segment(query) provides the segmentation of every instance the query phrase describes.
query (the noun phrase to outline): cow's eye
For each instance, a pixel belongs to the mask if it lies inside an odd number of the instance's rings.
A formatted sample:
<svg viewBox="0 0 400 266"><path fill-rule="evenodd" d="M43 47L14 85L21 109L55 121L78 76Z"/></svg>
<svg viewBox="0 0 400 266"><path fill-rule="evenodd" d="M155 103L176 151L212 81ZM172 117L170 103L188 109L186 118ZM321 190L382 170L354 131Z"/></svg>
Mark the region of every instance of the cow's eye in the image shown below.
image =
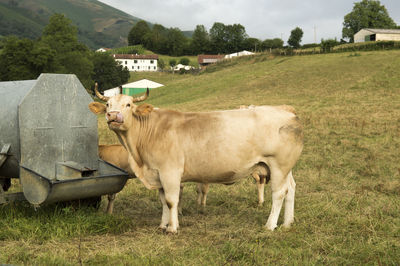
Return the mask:
<svg viewBox="0 0 400 266"><path fill-rule="evenodd" d="M129 103L125 106L130 107L131 105Z"/></svg>
<svg viewBox="0 0 400 266"><path fill-rule="evenodd" d="M109 105L110 104L106 103L106 107L109 107Z"/></svg>

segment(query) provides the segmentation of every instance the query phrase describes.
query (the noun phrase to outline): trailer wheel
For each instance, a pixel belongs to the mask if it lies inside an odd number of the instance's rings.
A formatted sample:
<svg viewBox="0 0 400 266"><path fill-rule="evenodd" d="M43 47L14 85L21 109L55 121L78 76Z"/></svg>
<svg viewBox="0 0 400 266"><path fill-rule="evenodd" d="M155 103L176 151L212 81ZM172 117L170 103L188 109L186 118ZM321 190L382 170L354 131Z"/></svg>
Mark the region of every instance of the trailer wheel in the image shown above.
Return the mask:
<svg viewBox="0 0 400 266"><path fill-rule="evenodd" d="M0 178L0 186L2 187L3 191L8 191L8 190L11 186L11 179L9 178Z"/></svg>

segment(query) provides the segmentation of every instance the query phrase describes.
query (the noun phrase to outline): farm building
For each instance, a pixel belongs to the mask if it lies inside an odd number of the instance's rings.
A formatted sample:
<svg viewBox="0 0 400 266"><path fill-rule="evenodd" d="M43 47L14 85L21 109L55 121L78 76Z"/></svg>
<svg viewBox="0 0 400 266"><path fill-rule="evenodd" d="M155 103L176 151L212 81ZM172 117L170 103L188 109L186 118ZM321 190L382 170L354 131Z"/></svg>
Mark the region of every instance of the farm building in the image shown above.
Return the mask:
<svg viewBox="0 0 400 266"><path fill-rule="evenodd" d="M253 52L248 52L250 51L243 50L243 51L230 54L226 55L225 56L226 59L228 59L236 57L251 55L255 55L254 54Z"/></svg>
<svg viewBox="0 0 400 266"><path fill-rule="evenodd" d="M157 71L158 69L158 55L147 55L125 54L113 54L114 59L119 62L120 62L122 66L127 67L129 71Z"/></svg>
<svg viewBox="0 0 400 266"><path fill-rule="evenodd" d="M359 42L374 41L400 41L400 29L376 29L364 28L366 29L362 29L354 35L354 41L355 43Z"/></svg>
<svg viewBox="0 0 400 266"><path fill-rule="evenodd" d="M128 95L132 95L136 94L143 93L145 92L147 88L152 89L164 86L165 85L156 82L145 79L143 79L141 80L123 85L122 86L122 93Z"/></svg>
<svg viewBox="0 0 400 266"><path fill-rule="evenodd" d="M198 55L198 61L199 65L204 66L215 63L219 61L224 59L225 56L223 55Z"/></svg>
<svg viewBox="0 0 400 266"><path fill-rule="evenodd" d="M111 97L116 95L121 94L121 90L120 87L116 87L116 88L109 89L104 91L104 96Z"/></svg>
<svg viewBox="0 0 400 266"><path fill-rule="evenodd" d="M102 47L98 49L97 48L96 52L106 52L112 49L108 48L104 48Z"/></svg>

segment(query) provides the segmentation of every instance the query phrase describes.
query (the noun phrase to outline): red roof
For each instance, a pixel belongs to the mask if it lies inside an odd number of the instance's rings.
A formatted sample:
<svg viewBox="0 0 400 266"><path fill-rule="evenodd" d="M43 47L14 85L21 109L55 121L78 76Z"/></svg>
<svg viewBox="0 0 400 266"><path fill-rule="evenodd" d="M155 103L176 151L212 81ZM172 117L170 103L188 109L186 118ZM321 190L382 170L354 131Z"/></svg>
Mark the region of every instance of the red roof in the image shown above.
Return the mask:
<svg viewBox="0 0 400 266"><path fill-rule="evenodd" d="M198 55L198 63L201 64L214 63L220 60L224 59L224 55Z"/></svg>
<svg viewBox="0 0 400 266"><path fill-rule="evenodd" d="M145 55L129 54L113 54L113 57L116 59L149 59L158 60L158 55L154 54L149 55Z"/></svg>

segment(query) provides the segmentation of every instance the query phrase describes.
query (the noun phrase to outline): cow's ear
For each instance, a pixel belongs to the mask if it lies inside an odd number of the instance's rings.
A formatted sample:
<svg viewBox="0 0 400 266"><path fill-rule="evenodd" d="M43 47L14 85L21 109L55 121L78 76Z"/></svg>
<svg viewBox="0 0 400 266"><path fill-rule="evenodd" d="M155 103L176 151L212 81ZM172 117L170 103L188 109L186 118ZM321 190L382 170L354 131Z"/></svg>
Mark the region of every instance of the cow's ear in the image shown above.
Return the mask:
<svg viewBox="0 0 400 266"><path fill-rule="evenodd" d="M95 114L102 114L106 113L106 107L105 105L98 102L93 102L89 104L89 109Z"/></svg>
<svg viewBox="0 0 400 266"><path fill-rule="evenodd" d="M153 110L153 106L149 104L145 103L137 107L135 111L134 111L136 115L141 116L145 116L149 115L152 111Z"/></svg>

